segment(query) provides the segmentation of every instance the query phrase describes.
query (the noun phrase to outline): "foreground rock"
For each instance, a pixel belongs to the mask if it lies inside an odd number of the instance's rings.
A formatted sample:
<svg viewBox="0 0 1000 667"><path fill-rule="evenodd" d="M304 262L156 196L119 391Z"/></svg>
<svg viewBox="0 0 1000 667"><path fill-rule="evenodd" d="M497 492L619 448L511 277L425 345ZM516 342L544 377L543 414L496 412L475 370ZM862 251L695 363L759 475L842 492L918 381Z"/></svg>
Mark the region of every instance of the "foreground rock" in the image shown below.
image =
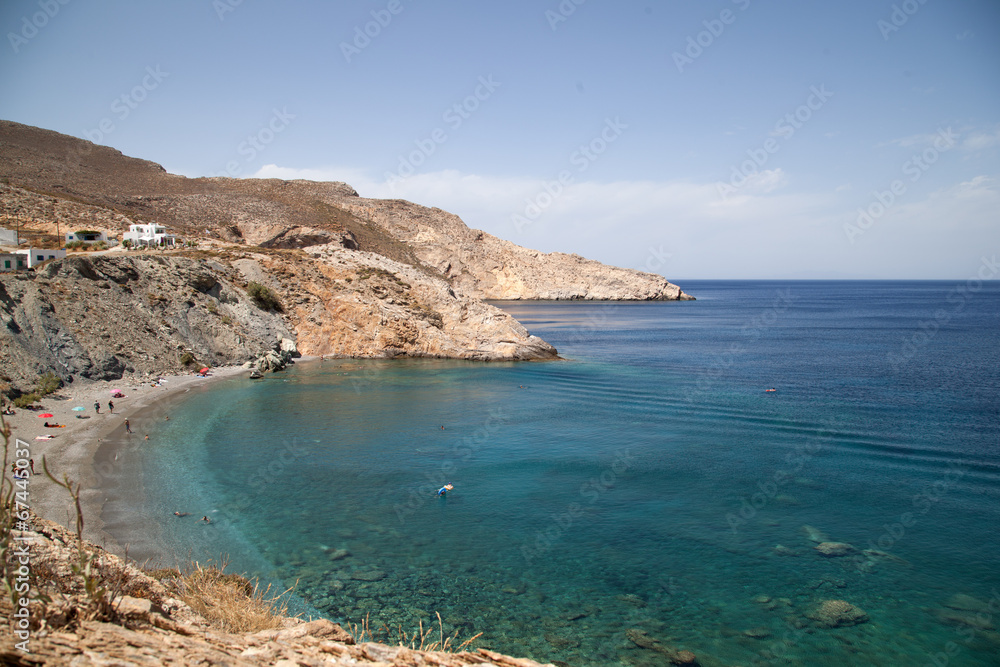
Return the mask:
<svg viewBox="0 0 1000 667"><path fill-rule="evenodd" d="M78 557L76 537L60 526L45 520L33 519L34 529L19 535L30 539L32 570L41 578L33 584L44 589L51 599L47 602L33 601L29 607L32 625L26 646L13 632L12 623L0 624L0 665L214 665L257 666L261 665L300 666L377 664L384 665L438 665L442 667L489 664L511 667L539 667L534 661L509 657L483 649L474 652L452 653L413 650L374 643L355 644L355 640L338 625L324 619L307 622L290 618L278 619L278 627L255 632L233 633L217 629L183 602L172 597L162 584L90 543L85 548L96 558L94 571L104 578L103 584L131 593L109 599L109 605L96 605L83 589L82 579L70 570ZM0 598L0 614L11 619L13 611L9 597Z"/></svg>

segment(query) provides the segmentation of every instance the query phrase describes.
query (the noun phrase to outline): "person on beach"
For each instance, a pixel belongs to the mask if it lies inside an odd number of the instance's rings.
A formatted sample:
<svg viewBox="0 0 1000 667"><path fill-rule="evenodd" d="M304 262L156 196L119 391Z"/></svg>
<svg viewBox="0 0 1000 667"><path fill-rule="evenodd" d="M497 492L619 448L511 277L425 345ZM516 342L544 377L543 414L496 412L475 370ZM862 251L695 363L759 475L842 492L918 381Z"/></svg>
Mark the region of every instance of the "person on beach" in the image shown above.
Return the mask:
<svg viewBox="0 0 1000 667"><path fill-rule="evenodd" d="M124 425L126 433L131 434L132 432L130 428L130 423L127 417L124 421Z"/></svg>
<svg viewBox="0 0 1000 667"><path fill-rule="evenodd" d="M97 414L100 414L100 404L99 402L95 402L94 406Z"/></svg>
<svg viewBox="0 0 1000 667"><path fill-rule="evenodd" d="M113 414L114 406L113 402L111 401L108 402L109 411L112 415Z"/></svg>
<svg viewBox="0 0 1000 667"><path fill-rule="evenodd" d="M35 474L34 466L33 462L33 458L30 458L29 461L29 466L32 474Z"/></svg>

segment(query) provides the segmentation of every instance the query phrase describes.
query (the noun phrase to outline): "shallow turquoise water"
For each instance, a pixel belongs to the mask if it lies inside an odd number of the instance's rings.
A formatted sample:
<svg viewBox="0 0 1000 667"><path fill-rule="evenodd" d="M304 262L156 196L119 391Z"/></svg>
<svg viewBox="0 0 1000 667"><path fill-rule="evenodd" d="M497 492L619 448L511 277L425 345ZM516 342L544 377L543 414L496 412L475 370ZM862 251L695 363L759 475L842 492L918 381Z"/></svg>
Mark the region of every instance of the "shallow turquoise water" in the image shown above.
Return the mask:
<svg viewBox="0 0 1000 667"><path fill-rule="evenodd" d="M996 665L1000 654L1000 536L1000 290L991 283L959 300L947 283L685 283L697 302L644 304L504 303L530 330L557 346L567 362L482 364L435 360L339 361L305 364L259 382L240 380L219 383L139 425L150 443L124 447L118 468L127 508L110 501L106 514L139 518L147 527L147 551L171 549L179 560L230 555L234 565L282 585L298 582L299 609L338 621L414 629L442 614L446 630L504 652L573 664L662 664L663 655L636 646L624 633L638 628L665 644L691 650L706 664L899 665ZM819 600L844 599L868 612L866 624L832 629L816 627L806 616ZM803 525L877 554L825 558L814 550ZM959 623L943 604L956 592L974 596L989 610L975 628ZM433 494L445 481L456 487L445 499ZM214 518L209 526L194 521L204 513Z"/></svg>

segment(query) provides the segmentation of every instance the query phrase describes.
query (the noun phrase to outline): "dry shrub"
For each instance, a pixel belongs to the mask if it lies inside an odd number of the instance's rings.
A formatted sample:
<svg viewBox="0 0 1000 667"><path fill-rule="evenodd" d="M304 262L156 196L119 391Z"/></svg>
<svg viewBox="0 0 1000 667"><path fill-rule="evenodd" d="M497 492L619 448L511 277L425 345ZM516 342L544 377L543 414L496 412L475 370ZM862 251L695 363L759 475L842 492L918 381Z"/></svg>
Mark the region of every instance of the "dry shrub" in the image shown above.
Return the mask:
<svg viewBox="0 0 1000 667"><path fill-rule="evenodd" d="M177 578L173 578L176 571L168 571L162 579L164 584L175 588L180 598L196 612L216 627L230 633L256 632L284 627L283 621L287 614L287 594L291 589L279 594L273 594L270 583L262 591L257 583L253 583L241 576L224 572L225 562L219 567L194 564L194 570Z"/></svg>

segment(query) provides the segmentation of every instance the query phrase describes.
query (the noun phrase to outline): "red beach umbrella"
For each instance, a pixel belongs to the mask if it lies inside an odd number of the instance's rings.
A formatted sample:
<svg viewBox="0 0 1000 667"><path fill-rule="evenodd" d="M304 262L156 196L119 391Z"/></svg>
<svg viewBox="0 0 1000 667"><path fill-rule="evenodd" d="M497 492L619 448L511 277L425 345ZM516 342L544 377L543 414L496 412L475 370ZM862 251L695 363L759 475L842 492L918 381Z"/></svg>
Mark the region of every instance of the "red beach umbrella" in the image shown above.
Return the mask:
<svg viewBox="0 0 1000 667"><path fill-rule="evenodd" d="M49 413L44 413L39 415L38 414L38 418L52 418L53 416L53 414Z"/></svg>
<svg viewBox="0 0 1000 667"><path fill-rule="evenodd" d="M122 393L120 389L114 388L112 389L110 389L110 393L113 394Z"/></svg>
<svg viewBox="0 0 1000 667"><path fill-rule="evenodd" d="M206 373L209 372L210 368L206 367L204 367L198 372L202 373Z"/></svg>

